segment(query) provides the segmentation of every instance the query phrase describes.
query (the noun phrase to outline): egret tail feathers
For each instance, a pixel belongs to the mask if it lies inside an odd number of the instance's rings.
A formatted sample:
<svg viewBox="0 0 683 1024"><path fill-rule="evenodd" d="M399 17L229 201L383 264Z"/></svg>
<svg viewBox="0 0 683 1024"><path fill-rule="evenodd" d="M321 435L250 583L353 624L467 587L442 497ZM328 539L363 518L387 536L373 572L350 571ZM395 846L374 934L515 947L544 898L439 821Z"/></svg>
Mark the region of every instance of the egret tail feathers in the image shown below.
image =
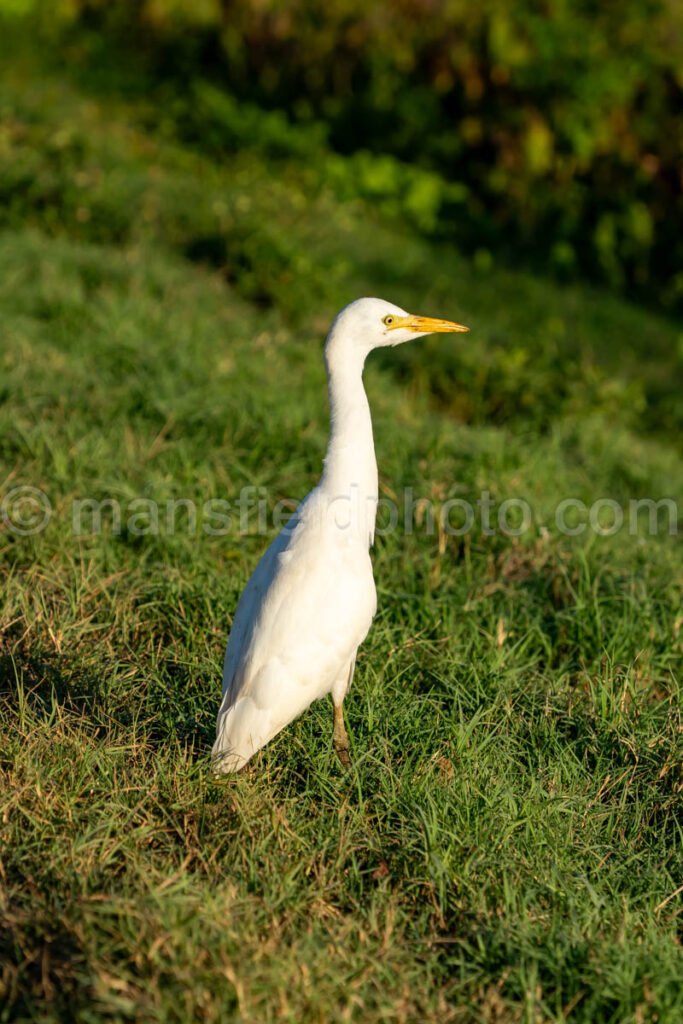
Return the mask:
<svg viewBox="0 0 683 1024"><path fill-rule="evenodd" d="M265 745L278 730L272 730L270 711L259 708L251 697L246 696L237 700L235 704L219 717L216 740L212 750L212 756L215 770L220 773L230 773L240 771L255 753Z"/></svg>

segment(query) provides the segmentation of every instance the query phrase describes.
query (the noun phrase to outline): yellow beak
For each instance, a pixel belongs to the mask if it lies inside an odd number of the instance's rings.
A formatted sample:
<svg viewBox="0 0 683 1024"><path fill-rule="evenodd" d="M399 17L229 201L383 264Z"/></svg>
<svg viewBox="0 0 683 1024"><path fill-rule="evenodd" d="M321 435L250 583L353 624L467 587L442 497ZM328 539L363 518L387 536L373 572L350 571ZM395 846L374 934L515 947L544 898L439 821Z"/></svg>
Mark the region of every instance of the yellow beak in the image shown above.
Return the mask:
<svg viewBox="0 0 683 1024"><path fill-rule="evenodd" d="M389 327L390 330L401 328L414 331L420 333L439 333L468 332L469 328L461 324L445 320L435 318L412 315L395 318Z"/></svg>

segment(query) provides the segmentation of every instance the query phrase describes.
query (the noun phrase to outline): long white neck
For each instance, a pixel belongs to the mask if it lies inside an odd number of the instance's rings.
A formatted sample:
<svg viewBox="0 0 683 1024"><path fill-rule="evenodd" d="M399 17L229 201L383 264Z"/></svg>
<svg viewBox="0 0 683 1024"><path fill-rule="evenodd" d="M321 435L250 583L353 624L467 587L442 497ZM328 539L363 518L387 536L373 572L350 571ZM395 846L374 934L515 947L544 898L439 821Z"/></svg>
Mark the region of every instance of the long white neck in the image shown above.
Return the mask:
<svg viewBox="0 0 683 1024"><path fill-rule="evenodd" d="M341 344L341 339L332 338L326 347L325 354L331 415L331 429L321 482L321 487L329 501L333 500L340 510L339 521L348 521L353 532L369 546L373 541L378 493L378 479L370 410L362 379L364 353L354 347ZM346 506L351 514L346 518L343 511Z"/></svg>

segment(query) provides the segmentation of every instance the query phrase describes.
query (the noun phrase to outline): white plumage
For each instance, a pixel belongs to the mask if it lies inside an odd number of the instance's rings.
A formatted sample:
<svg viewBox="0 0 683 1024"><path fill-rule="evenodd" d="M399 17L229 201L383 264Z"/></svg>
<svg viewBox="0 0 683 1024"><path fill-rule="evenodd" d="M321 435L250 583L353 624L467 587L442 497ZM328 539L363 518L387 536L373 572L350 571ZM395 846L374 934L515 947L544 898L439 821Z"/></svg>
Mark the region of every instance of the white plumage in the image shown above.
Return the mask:
<svg viewBox="0 0 683 1024"><path fill-rule="evenodd" d="M404 310L380 299L362 298L346 307L333 322L325 349L331 412L331 432L321 480L298 507L289 523L269 546L247 584L238 603L225 656L222 697L213 754L216 771L235 772L315 700L331 693L334 706L334 745L343 763L348 764L348 744L341 705L352 679L357 649L366 637L376 609L376 595L369 548L373 540L378 491L378 482L370 412L362 380L365 357L376 347L399 344L427 333L468 330L458 323L408 315Z"/></svg>

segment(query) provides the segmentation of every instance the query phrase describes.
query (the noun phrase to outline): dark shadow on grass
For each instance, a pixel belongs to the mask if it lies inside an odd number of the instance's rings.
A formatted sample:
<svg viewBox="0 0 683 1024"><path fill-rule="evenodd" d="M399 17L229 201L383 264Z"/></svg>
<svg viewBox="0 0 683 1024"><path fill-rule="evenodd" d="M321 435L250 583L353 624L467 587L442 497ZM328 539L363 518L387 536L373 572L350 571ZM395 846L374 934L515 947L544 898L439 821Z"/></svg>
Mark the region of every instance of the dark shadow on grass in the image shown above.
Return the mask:
<svg viewBox="0 0 683 1024"><path fill-rule="evenodd" d="M0 655L0 700L8 709L18 712L21 705L26 703L34 714L41 718L49 718L54 712L56 706L91 721L94 728L108 723L104 690L100 679L92 674L74 669L67 659L56 654L36 655L22 651L16 651L12 654Z"/></svg>
<svg viewBox="0 0 683 1024"><path fill-rule="evenodd" d="M36 893L26 893L28 907L10 907L0 926L0 960L4 968L7 994L12 993L11 1006L12 1019L37 1020L41 1008L48 1002L55 1019L74 1020L77 1011L89 1009L91 996L87 988L79 986L78 975L87 959L82 945L76 937L75 930L59 922L59 908L42 905L37 912L34 902Z"/></svg>
<svg viewBox="0 0 683 1024"><path fill-rule="evenodd" d="M211 687L194 678L187 667L176 663L169 663L141 687L138 683L133 690L109 685L106 666L100 674L76 665L57 653L36 654L20 650L0 656L0 707L9 718L18 716L23 705L39 720L50 720L58 709L79 720L79 727L96 737L105 738L112 730L143 724L146 738L155 745L173 741L190 748L198 757L206 754L213 741L216 699Z"/></svg>

